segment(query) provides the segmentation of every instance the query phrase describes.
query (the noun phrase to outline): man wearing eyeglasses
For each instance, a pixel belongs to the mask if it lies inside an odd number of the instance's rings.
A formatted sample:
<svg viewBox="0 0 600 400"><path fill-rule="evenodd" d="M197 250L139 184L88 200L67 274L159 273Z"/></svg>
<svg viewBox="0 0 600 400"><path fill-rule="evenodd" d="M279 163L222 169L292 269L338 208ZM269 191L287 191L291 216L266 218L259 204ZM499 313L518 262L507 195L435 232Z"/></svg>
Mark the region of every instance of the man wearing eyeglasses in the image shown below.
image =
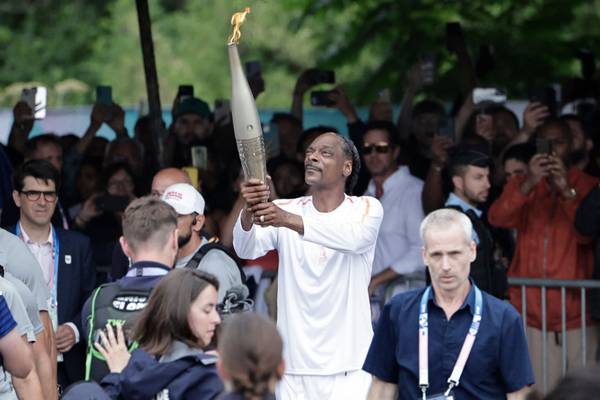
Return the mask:
<svg viewBox="0 0 600 400"><path fill-rule="evenodd" d="M59 384L64 388L73 382L83 378L84 362L84 348L80 341L81 323L81 308L95 286L95 271L92 264L90 243L88 238L76 232L64 230L52 225L51 221L58 199L59 173L47 160L29 160L17 169L13 176L13 199L20 211L20 220L11 230L24 242L34 255L40 265L50 293L49 313L56 332L56 346L59 353L57 373Z"/></svg>
<svg viewBox="0 0 600 400"><path fill-rule="evenodd" d="M395 291L425 286L424 266L420 254L419 226L424 217L421 204L422 181L410 174L408 167L398 165L400 150L397 142L396 128L391 122L377 121L367 124L362 146L362 155L364 163L372 177L365 194L380 199L386 216L382 222L376 246L369 292L372 297L373 316L375 320L378 312L377 302L383 302L385 295L384 290L387 284L401 277L400 285L395 285Z"/></svg>

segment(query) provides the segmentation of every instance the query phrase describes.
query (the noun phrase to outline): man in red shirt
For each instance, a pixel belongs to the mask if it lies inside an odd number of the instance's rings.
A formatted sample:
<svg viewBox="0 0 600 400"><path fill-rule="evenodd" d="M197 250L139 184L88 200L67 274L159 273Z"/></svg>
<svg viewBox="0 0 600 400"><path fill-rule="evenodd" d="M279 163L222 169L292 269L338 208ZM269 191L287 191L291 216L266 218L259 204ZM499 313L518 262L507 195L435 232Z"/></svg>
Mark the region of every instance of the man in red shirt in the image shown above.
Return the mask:
<svg viewBox="0 0 600 400"><path fill-rule="evenodd" d="M489 211L489 222L493 225L517 230L517 246L509 271L509 276L520 277L562 279L590 279L593 266L593 249L590 238L579 235L574 228L575 213L582 200L598 183L597 179L569 164L572 145L572 136L568 126L564 121L549 119L536 130L538 153L529 161L529 173L512 177L505 186L502 194L492 205ZM568 368L581 366L581 307L580 290L570 290L566 291L566 319L567 337L563 338L561 332L561 295L559 289L547 290L547 367L549 388L561 377L561 347L566 341L568 348ZM527 293L527 331L530 353L536 376L536 382L541 383L542 322L540 289L528 288ZM597 342L595 327L590 326L588 330L587 358L593 359ZM513 306L521 308L521 287L511 287L509 294Z"/></svg>

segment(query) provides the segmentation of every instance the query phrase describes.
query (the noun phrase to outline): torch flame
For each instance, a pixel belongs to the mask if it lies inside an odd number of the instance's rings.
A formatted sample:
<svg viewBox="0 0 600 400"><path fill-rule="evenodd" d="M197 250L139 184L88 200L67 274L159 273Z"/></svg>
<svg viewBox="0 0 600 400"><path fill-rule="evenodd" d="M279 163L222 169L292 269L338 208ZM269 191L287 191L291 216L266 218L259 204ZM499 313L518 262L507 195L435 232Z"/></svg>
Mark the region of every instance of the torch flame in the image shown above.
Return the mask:
<svg viewBox="0 0 600 400"><path fill-rule="evenodd" d="M238 12L233 15L231 19L231 24L233 27L231 36L229 38L229 45L235 44L239 43L241 36L240 27L244 22L247 14L251 12L251 9L247 6L243 12Z"/></svg>

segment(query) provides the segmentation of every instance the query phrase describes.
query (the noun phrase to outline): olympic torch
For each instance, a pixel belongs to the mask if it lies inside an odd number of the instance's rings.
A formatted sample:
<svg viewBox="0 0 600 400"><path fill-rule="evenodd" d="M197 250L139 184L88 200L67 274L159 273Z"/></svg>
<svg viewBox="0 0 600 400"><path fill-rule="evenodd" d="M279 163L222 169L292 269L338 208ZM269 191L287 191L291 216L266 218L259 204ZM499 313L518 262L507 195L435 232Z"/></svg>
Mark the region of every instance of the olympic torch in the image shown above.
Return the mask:
<svg viewBox="0 0 600 400"><path fill-rule="evenodd" d="M232 17L231 22L233 29L228 45L228 50L232 83L232 89L231 106L234 130L241 163L246 179L255 178L265 182L266 176L266 160L264 143L261 124L254 99L246 77L244 73L237 48L237 44L241 36L240 27L246 16L250 12L250 8L246 8L243 12L235 13Z"/></svg>

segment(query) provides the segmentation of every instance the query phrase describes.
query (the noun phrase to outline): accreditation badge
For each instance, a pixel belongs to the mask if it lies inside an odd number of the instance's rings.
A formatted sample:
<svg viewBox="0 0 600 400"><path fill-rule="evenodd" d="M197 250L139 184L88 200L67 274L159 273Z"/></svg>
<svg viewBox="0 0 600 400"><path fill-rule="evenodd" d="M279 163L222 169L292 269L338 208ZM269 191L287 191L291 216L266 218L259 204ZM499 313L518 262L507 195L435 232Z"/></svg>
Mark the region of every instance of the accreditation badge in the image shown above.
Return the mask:
<svg viewBox="0 0 600 400"><path fill-rule="evenodd" d="M454 400L456 399L452 390L448 394L442 393L440 393L432 395L426 397L427 400Z"/></svg>
<svg viewBox="0 0 600 400"><path fill-rule="evenodd" d="M58 328L58 322L57 305L56 303L49 300L49 305L48 310L50 318L54 332L56 332ZM62 363L63 359L63 354L61 353L57 353L57 361Z"/></svg>

